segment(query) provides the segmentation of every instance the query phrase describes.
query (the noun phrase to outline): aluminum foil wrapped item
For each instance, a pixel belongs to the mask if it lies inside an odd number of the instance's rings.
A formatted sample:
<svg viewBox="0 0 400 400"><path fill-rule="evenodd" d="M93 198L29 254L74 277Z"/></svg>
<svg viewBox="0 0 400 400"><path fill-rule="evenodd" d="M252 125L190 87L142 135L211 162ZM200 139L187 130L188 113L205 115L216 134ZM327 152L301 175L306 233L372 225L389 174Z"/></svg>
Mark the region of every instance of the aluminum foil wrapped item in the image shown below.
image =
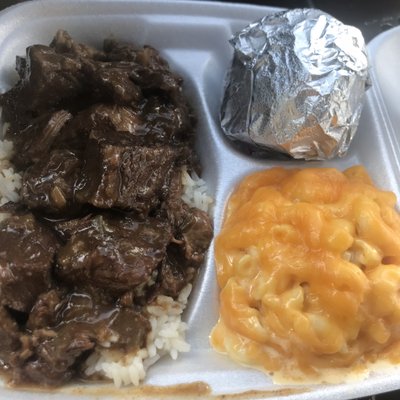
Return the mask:
<svg viewBox="0 0 400 400"><path fill-rule="evenodd" d="M295 158L306 159L328 159L345 154L356 131L362 108L363 96L369 84L368 61L363 36L357 28L345 25L328 14L316 9L295 9L265 17L251 24L233 37L230 42L234 48L234 56L225 91L221 112L221 126L229 138L250 143L259 148L286 153Z"/></svg>

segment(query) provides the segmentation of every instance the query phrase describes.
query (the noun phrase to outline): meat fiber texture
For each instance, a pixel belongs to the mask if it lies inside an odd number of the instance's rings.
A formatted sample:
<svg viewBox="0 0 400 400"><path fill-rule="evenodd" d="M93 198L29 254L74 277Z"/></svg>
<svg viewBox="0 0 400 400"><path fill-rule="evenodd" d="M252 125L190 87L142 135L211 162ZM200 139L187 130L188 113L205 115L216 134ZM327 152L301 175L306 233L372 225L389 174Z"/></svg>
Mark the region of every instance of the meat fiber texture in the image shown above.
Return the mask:
<svg viewBox="0 0 400 400"><path fill-rule="evenodd" d="M192 284L203 261L212 236L212 227L207 211L211 202L198 175L199 165L194 149L195 118L182 93L182 78L170 71L168 64L152 46L138 47L106 39L102 51L74 42L67 32L59 30L50 45L32 45L27 48L25 57L18 57L16 68L20 78L16 85L0 97L5 125L0 156L4 167L1 172L6 179L7 168L16 168L20 173L10 189L17 195L13 198L0 186L4 202L11 200L1 208L0 239L0 336L5 344L0 347L0 360L9 370L14 383L33 383L52 386L60 385L76 378L99 373L114 380L117 385L140 382L148 366L167 352L175 359L179 351L189 351L183 336L187 326L180 320Z"/></svg>

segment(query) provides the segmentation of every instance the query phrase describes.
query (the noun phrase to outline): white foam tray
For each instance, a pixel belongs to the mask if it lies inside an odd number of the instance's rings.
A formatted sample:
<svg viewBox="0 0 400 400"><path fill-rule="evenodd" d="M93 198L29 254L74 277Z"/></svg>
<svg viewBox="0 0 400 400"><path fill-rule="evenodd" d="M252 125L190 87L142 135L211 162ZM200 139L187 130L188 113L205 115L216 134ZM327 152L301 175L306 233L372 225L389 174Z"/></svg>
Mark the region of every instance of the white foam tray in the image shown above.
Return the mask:
<svg viewBox="0 0 400 400"><path fill-rule="evenodd" d="M104 38L113 35L118 39L153 45L168 59L173 69L181 73L185 79L186 92L196 109L199 120L198 135L198 148L204 168L204 177L215 199L214 231L219 231L225 202L234 185L245 175L253 171L279 164L287 166L296 163L254 160L237 152L223 137L219 128L218 115L225 72L230 63L232 52L228 40L233 33L252 21L277 10L272 8L215 2L181 1L37 0L12 7L0 13L0 91L8 88L18 79L14 69L15 55L24 55L26 46L35 43L49 43L58 28L67 29L76 40L99 46ZM394 368L388 372L373 375L364 381L337 385L321 385L301 387L302 393L294 387L274 385L269 377L260 372L238 366L225 357L217 354L210 348L208 336L218 317L218 299L213 260L213 253L211 249L190 301L185 317L189 325L188 337L192 350L174 363L166 357L150 369L145 385L172 385L202 380L210 385L213 394L228 394L254 390L266 392L249 394L244 398L263 397L296 400L349 399L400 388L400 371ZM400 198L399 128L400 124L400 29L394 29L373 41L369 47L372 66L373 87L368 93L358 132L346 157L328 162L295 162L301 166L332 166L341 169L360 163L365 166L378 186L392 190ZM94 399L93 395L71 388L49 392L37 392L13 390L0 386L0 399ZM126 390L103 393L100 389L94 398L131 397Z"/></svg>

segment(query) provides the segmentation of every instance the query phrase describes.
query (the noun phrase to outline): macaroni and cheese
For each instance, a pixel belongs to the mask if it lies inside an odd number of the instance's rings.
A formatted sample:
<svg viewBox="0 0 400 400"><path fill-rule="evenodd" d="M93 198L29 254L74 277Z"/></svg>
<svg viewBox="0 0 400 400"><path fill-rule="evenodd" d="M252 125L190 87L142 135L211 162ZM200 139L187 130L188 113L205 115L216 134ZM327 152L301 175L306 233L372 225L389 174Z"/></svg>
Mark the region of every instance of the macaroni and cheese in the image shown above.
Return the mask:
<svg viewBox="0 0 400 400"><path fill-rule="evenodd" d="M395 363L400 361L400 217L395 209L396 197L393 193L376 189L364 168L357 165L343 172L329 168L290 169L276 168L252 174L243 180L229 200L224 223L215 245L215 254L218 282L220 289L220 318L211 335L211 342L214 348L243 364L292 378L318 377L328 368L356 368L383 357Z"/></svg>

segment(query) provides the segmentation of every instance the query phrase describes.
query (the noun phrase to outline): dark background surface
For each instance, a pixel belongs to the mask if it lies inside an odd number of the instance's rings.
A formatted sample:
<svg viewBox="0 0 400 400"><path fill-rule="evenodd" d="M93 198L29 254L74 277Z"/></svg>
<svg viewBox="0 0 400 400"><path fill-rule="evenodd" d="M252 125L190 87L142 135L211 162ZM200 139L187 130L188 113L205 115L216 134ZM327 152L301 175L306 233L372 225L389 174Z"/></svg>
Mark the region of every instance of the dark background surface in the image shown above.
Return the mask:
<svg viewBox="0 0 400 400"><path fill-rule="evenodd" d="M395 26L400 25L400 0L320 0L243 0L239 2L258 5L273 6L288 8L311 7L318 8L329 13L343 22L349 24L356 25L362 32L367 42L380 33ZM397 391L364 398L361 400L400 400L400 390ZM0 0L0 10L12 5L23 2L25 0Z"/></svg>
<svg viewBox="0 0 400 400"><path fill-rule="evenodd" d="M361 29L366 40L369 41L378 34L384 31L400 24L400 0L333 0L247 0L242 2L253 4L274 6L291 8L302 7L311 7L318 8L329 13L340 20L345 23L354 25Z"/></svg>
<svg viewBox="0 0 400 400"><path fill-rule="evenodd" d="M400 24L400 0L243 0L239 1L229 0L227 1L261 5L282 7L286 8L309 7L319 8L331 14L345 23L354 25L361 29L367 42L383 31ZM0 10L12 5L23 2L25 0L0 0ZM400 400L400 393L398 399Z"/></svg>

